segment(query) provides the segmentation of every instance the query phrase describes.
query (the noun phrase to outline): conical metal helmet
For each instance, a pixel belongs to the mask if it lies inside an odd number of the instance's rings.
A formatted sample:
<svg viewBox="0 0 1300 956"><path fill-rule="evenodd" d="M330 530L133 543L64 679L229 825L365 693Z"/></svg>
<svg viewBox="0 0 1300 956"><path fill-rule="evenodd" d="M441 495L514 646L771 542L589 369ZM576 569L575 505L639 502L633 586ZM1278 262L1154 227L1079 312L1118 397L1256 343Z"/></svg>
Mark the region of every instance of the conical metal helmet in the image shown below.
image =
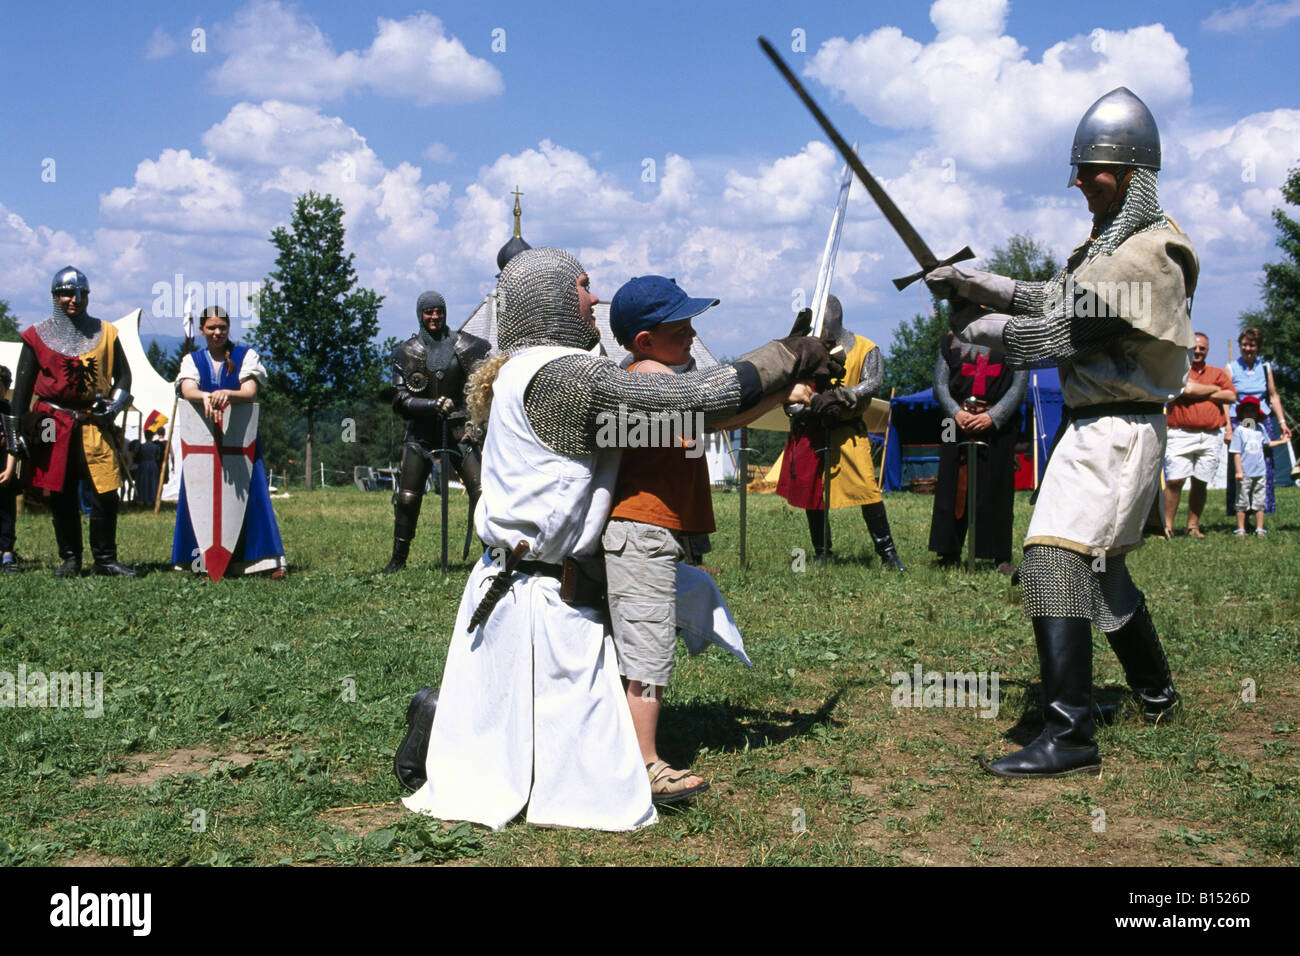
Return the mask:
<svg viewBox="0 0 1300 956"><path fill-rule="evenodd" d="M1161 166L1161 147L1158 129L1152 113L1142 100L1125 87L1119 87L1102 96L1086 111L1077 128L1071 152L1071 174L1068 186L1074 185L1078 165L1092 163L1142 167L1159 170Z"/></svg>
<svg viewBox="0 0 1300 956"><path fill-rule="evenodd" d="M88 294L90 290L88 279L81 271L71 266L67 266L57 272L53 278L51 286L51 293L63 289L69 289Z"/></svg>

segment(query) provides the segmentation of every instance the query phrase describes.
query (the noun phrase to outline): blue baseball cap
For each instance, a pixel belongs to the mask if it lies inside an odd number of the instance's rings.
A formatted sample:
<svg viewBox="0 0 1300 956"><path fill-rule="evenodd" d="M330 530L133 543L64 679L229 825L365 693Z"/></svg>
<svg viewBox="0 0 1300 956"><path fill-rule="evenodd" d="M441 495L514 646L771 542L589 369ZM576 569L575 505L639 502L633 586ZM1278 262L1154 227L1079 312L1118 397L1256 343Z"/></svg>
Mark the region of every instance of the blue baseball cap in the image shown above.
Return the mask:
<svg viewBox="0 0 1300 956"><path fill-rule="evenodd" d="M632 278L615 293L610 304L610 327L617 341L626 348L630 346L637 333L643 330L649 330L663 323L692 318L719 304L719 299L691 298L672 279L661 276L652 275Z"/></svg>

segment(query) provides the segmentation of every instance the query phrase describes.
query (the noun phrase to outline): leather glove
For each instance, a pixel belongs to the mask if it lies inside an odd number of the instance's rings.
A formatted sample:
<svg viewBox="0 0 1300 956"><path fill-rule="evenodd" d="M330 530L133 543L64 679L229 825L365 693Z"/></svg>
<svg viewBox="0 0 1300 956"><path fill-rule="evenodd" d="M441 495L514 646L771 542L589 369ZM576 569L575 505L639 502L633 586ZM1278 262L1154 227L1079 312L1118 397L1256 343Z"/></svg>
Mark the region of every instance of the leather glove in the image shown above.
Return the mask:
<svg viewBox="0 0 1300 956"><path fill-rule="evenodd" d="M946 265L934 269L923 278L933 294L942 299L958 299L1004 311L1010 307L1015 288L1015 280L1010 278L992 273Z"/></svg>
<svg viewBox="0 0 1300 956"><path fill-rule="evenodd" d="M824 423L828 425L838 424L849 410L850 403L842 388L836 388L828 391L819 393L813 396L810 406L810 411Z"/></svg>
<svg viewBox="0 0 1300 956"><path fill-rule="evenodd" d="M778 342L795 356L795 368L791 378L794 382L810 379L816 382L819 388L824 388L832 381L843 377L844 372L843 355L833 357L830 353L838 344L832 335L824 333L820 339L805 335L799 336L788 336Z"/></svg>

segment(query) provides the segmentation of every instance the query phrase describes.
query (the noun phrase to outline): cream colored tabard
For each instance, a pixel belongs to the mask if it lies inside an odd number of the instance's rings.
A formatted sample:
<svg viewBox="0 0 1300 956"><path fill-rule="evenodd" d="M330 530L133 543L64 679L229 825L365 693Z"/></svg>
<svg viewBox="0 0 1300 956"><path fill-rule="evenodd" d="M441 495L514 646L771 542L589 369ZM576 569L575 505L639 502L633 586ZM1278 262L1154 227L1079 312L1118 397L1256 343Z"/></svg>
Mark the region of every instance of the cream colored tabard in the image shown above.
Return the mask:
<svg viewBox="0 0 1300 956"><path fill-rule="evenodd" d="M1092 556L1122 554L1142 546L1143 528L1160 491L1160 477L1166 438L1166 424L1164 414L1142 415L1108 415L1084 419L1070 424L1052 453L1024 545L1054 545Z"/></svg>

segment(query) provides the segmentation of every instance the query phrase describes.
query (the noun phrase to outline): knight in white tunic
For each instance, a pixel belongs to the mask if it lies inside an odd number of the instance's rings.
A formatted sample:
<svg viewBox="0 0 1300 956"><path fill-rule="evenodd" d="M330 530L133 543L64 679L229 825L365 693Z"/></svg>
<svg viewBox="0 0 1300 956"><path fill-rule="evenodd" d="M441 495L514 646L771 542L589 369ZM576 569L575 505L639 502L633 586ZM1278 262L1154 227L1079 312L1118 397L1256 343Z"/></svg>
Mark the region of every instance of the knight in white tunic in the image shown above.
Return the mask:
<svg viewBox="0 0 1300 956"><path fill-rule="evenodd" d="M795 381L828 375L835 364L820 340L797 336L771 343L730 364L679 376L639 376L589 352L598 342L587 275L575 258L555 248L522 251L505 266L498 283L498 346L508 357L492 384L491 415L483 450L482 489L474 526L488 549L469 577L460 605L436 706L418 696L407 716L411 728L398 753L398 769L418 746L430 710L424 784L404 802L413 811L500 828L524 810L532 824L615 830L635 829L657 820L620 678L605 612L584 604L581 586L571 596L564 578L600 575L603 564L601 541L619 460L619 449L597 447L599 414L702 411L707 423L727 420ZM492 604L493 582L504 594Z"/></svg>
<svg viewBox="0 0 1300 956"><path fill-rule="evenodd" d="M1155 723L1180 704L1165 656L1141 593L1130 578L1123 556L1141 546L1145 528L1164 530L1158 507L1165 439L1164 404L1180 394L1188 376L1193 339L1188 304L1197 283L1198 259L1190 240L1162 210L1157 195L1160 143L1155 121L1143 102L1123 87L1099 99L1080 121L1072 151L1073 183L1082 189L1095 220L1091 237L1071 253L1064 270L1049 282L1027 282L947 265L926 276L932 291L994 310L962 309L953 316L953 331L964 340L1000 350L1017 369L1058 365L1068 421L1050 457L1028 531L1020 573L1024 610L1033 622L1044 690L1045 731L1024 750L982 765L997 776L1046 777L1099 772L1091 699L1092 625L1104 632L1120 660L1142 716Z"/></svg>

